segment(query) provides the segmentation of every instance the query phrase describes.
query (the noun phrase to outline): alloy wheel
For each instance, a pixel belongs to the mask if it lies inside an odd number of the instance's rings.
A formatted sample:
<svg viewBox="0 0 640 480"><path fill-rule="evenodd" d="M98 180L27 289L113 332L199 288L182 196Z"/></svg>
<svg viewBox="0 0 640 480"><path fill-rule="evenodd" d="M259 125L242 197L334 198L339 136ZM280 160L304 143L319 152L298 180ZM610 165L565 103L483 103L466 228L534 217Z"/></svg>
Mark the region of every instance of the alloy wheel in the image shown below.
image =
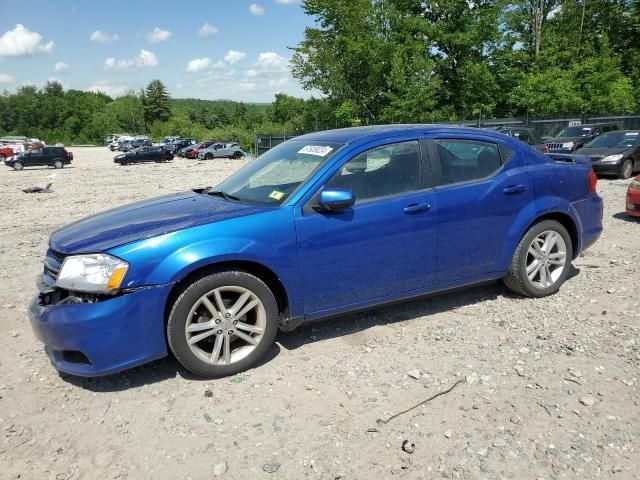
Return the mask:
<svg viewBox="0 0 640 480"><path fill-rule="evenodd" d="M622 168L622 178L627 179L631 177L633 172L633 167L632 162L631 160L627 160L623 163Z"/></svg>
<svg viewBox="0 0 640 480"><path fill-rule="evenodd" d="M564 238L557 232L553 230L547 230L535 237L528 248L526 264L526 274L532 286L539 289L545 289L554 285L561 276L567 261L567 250Z"/></svg>
<svg viewBox="0 0 640 480"><path fill-rule="evenodd" d="M198 358L207 363L215 365L229 365L237 362L247 357L260 343L264 335L267 318L265 309L261 301L252 291L240 286L225 286L216 288L201 296L195 303L189 312L185 327L185 335L190 349Z"/></svg>

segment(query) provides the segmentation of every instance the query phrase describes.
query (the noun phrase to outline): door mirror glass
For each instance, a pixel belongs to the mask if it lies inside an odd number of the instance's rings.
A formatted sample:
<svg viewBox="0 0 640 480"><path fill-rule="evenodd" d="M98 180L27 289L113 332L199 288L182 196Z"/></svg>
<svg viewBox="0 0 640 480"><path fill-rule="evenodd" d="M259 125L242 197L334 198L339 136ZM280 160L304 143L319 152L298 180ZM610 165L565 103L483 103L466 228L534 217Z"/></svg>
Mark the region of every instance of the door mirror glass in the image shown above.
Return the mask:
<svg viewBox="0 0 640 480"><path fill-rule="evenodd" d="M355 199L351 190L334 188L326 188L320 192L318 209L322 211L339 211L347 209L354 205Z"/></svg>

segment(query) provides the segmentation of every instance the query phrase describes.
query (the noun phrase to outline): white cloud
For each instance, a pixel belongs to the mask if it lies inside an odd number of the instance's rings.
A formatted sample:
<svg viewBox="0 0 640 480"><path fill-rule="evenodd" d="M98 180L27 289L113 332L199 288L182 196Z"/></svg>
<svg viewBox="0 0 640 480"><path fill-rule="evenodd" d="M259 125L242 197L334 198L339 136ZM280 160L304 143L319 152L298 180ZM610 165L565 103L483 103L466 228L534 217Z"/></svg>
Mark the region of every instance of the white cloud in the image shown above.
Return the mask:
<svg viewBox="0 0 640 480"><path fill-rule="evenodd" d="M154 30L147 35L147 38L150 43L153 44L164 42L168 40L172 36L172 32L167 30L163 30L158 27L155 27Z"/></svg>
<svg viewBox="0 0 640 480"><path fill-rule="evenodd" d="M64 62L60 61L58 62L56 62L54 66L54 71L58 73L64 72L68 70L70 65Z"/></svg>
<svg viewBox="0 0 640 480"><path fill-rule="evenodd" d="M298 0L275 0L275 3L283 5L292 5L298 3Z"/></svg>
<svg viewBox="0 0 640 480"><path fill-rule="evenodd" d="M119 40L119 36L115 33L113 34L96 30L91 34L90 39L91 42L101 44L107 44L112 43Z"/></svg>
<svg viewBox="0 0 640 480"><path fill-rule="evenodd" d="M207 37L215 34L218 32L218 28L212 25L207 22L205 22L205 23L198 31L198 35L201 37Z"/></svg>
<svg viewBox="0 0 640 480"><path fill-rule="evenodd" d="M42 43L42 37L39 33L30 31L28 28L21 24L16 24L15 29L6 31L0 38L0 57L4 56L11 57L19 57L30 56L39 53L49 53L53 50L54 42L50 41L46 43Z"/></svg>
<svg viewBox="0 0 640 480"><path fill-rule="evenodd" d="M225 54L224 60L228 65L232 65L242 60L246 57L246 53L242 51L230 50L229 50L226 55Z"/></svg>
<svg viewBox="0 0 640 480"><path fill-rule="evenodd" d="M152 52L142 49L137 57L130 59L116 59L112 57L107 58L104 65L105 69L131 70L149 67L154 67L158 65L157 57Z"/></svg>
<svg viewBox="0 0 640 480"><path fill-rule="evenodd" d="M246 71L247 76L251 77L266 76L271 76L281 74L289 73L289 59L286 58L279 55L275 52L261 52L258 57L258 59L254 65L250 69Z"/></svg>
<svg viewBox="0 0 640 480"><path fill-rule="evenodd" d="M15 78L12 76L8 74L2 73L0 73L0 84L11 84L15 83Z"/></svg>
<svg viewBox="0 0 640 480"><path fill-rule="evenodd" d="M264 7L258 4L254 3L249 6L249 10L253 15L260 16L264 15L265 11Z"/></svg>
<svg viewBox="0 0 640 480"><path fill-rule="evenodd" d="M114 83L104 80L97 80L86 89L89 91L96 92L102 92L112 97L123 96L129 89L126 85Z"/></svg>
<svg viewBox="0 0 640 480"><path fill-rule="evenodd" d="M186 71L192 73L200 72L205 70L209 68L212 64L212 60L207 57L202 58L197 58L190 61L187 66Z"/></svg>

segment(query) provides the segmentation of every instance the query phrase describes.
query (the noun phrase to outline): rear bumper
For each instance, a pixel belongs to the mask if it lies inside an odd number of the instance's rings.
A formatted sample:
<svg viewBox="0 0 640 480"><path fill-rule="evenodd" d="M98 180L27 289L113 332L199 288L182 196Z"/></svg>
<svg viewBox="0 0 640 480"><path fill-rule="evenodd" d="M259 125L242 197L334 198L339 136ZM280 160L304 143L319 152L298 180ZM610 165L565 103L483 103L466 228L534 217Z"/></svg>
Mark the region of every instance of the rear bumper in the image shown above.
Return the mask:
<svg viewBox="0 0 640 480"><path fill-rule="evenodd" d="M80 376L96 376L110 374L166 356L167 350L164 329L164 307L171 285L164 285L141 288L131 292L93 303L42 305L43 297L53 290L40 281L39 286L41 292L33 298L29 310L31 325L36 337L42 342L52 364L57 370ZM79 352L85 357L78 357Z"/></svg>
<svg viewBox="0 0 640 480"><path fill-rule="evenodd" d="M603 201L601 197L596 194L592 194L585 199L574 202L571 204L580 221L581 227L579 243L579 251L574 253L575 256L587 249L595 243L600 236L603 230L602 219L603 221Z"/></svg>

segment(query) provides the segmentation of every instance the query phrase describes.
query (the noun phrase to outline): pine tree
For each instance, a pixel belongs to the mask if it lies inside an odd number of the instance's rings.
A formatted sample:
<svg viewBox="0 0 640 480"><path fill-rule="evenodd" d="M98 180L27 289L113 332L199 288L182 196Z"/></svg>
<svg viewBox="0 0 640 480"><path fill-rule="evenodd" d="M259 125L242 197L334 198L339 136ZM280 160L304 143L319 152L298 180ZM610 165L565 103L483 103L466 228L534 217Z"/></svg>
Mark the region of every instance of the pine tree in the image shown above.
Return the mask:
<svg viewBox="0 0 640 480"><path fill-rule="evenodd" d="M171 115L170 98L164 84L159 80L152 80L147 86L145 90L144 95L141 99L143 103L144 115L145 122L150 125L157 121L165 121L169 119Z"/></svg>

